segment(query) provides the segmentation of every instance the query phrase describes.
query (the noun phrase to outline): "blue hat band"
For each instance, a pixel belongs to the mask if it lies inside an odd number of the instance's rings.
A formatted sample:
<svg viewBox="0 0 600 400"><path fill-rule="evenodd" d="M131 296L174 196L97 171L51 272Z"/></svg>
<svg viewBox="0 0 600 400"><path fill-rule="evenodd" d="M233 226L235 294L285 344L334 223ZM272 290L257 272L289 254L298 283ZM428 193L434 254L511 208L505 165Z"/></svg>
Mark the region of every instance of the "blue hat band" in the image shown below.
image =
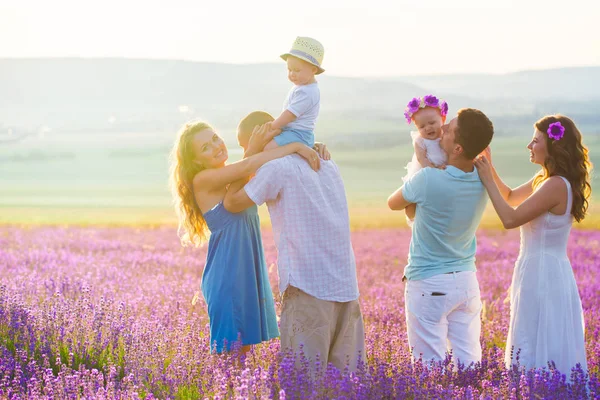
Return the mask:
<svg viewBox="0 0 600 400"><path fill-rule="evenodd" d="M294 50L290 50L289 54L293 55L297 55L305 58L309 60L314 64L320 67L320 63L312 56L309 54L302 51L293 49Z"/></svg>

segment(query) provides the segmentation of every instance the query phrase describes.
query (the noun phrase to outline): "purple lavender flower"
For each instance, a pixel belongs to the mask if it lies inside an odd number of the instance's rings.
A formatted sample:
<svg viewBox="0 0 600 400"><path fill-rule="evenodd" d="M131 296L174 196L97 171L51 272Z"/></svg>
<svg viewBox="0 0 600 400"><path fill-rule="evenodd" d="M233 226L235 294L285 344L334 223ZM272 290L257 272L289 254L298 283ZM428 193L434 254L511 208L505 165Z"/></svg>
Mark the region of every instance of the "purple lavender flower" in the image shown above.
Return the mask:
<svg viewBox="0 0 600 400"><path fill-rule="evenodd" d="M505 290L511 282L512 266L519 252L519 232L479 231L477 255L483 301L494 306L493 315L499 321L482 325L482 361L472 366L457 365L449 352L441 362L411 361L404 319L397 316L404 310L401 275L395 260L406 258L411 236L409 229L357 230L352 235L357 263L363 266L357 272L364 297L366 361L355 371L339 370L317 358L314 380L305 354L282 350L279 341L270 341L254 348L242 362L235 353L207 358L211 344L206 306L184 304L194 291L191 280L199 281L207 249L203 247L179 251L180 242L172 227L153 229L123 228L40 227L24 229L7 225L0 228L0 276L8 277L0 280L0 342L9 341L13 346L0 345L0 398L69 398L73 397L96 398L235 398L362 398L600 398L600 349L594 335L589 343L588 369L579 365L561 372L551 360L547 367L527 370L520 364L520 349L514 347L513 367L504 367L504 348L497 348L497 338L506 338L511 305L496 301L496 294ZM567 250L577 279L587 323L593 333L598 331L598 268L600 264L600 231L573 229ZM264 230L265 258L273 263L277 258L272 231ZM269 272L272 280L276 279L276 269ZM155 275L170 277L161 282ZM438 109L445 110L442 99ZM172 274L177 267L182 273ZM150 266L155 274L147 274Z"/></svg>
<svg viewBox="0 0 600 400"><path fill-rule="evenodd" d="M410 124L412 120L412 115L409 111L405 111L404 114L406 120L408 124Z"/></svg>
<svg viewBox="0 0 600 400"><path fill-rule="evenodd" d="M560 122L556 122L551 124L550 124L548 129L547 132L550 138L554 139L555 140L560 140L564 135L565 129Z"/></svg>
<svg viewBox="0 0 600 400"><path fill-rule="evenodd" d="M446 116L448 112L448 105L446 101L441 101L440 106L439 104L441 114L442 116Z"/></svg>
<svg viewBox="0 0 600 400"><path fill-rule="evenodd" d="M436 96L432 95L425 95L423 99L426 106L431 107L438 107L439 103L440 103L438 98Z"/></svg>
<svg viewBox="0 0 600 400"><path fill-rule="evenodd" d="M418 111L420 107L421 99L417 97L415 97L409 102L407 106L408 110L410 113L414 113Z"/></svg>

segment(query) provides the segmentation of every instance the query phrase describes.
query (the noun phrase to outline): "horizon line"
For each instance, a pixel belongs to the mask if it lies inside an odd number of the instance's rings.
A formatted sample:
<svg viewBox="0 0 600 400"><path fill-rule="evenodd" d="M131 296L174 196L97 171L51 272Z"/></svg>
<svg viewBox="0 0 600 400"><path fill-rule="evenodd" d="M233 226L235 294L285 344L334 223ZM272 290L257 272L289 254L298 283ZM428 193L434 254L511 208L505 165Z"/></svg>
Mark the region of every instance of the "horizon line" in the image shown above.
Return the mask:
<svg viewBox="0 0 600 400"><path fill-rule="evenodd" d="M0 61L39 60L89 60L87 61L99 60L147 61L162 62L175 62L199 64L206 64L238 66L280 65L276 62L261 62L237 63L218 61L205 61L174 58L150 58L115 56L32 56L20 57L0 56ZM443 76L477 75L482 76L502 76L530 72L543 72L576 69L591 69L600 68L600 65L568 65L560 67L515 70L501 73L493 72L458 72L428 73L422 74L416 73L400 75L328 75L328 76L348 78L394 79L392 78Z"/></svg>

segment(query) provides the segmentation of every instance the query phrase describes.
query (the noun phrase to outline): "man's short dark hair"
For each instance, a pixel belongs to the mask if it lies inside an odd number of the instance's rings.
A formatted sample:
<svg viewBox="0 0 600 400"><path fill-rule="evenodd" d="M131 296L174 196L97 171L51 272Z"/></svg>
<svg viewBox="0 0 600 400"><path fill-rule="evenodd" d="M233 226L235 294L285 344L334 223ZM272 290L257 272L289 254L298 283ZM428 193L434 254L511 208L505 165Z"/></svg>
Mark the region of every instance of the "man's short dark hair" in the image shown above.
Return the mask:
<svg viewBox="0 0 600 400"><path fill-rule="evenodd" d="M463 108L458 111L457 118L457 127L455 135L455 141L462 146L466 158L472 160L484 150L491 142L494 132L493 124L487 116L479 110L470 108Z"/></svg>

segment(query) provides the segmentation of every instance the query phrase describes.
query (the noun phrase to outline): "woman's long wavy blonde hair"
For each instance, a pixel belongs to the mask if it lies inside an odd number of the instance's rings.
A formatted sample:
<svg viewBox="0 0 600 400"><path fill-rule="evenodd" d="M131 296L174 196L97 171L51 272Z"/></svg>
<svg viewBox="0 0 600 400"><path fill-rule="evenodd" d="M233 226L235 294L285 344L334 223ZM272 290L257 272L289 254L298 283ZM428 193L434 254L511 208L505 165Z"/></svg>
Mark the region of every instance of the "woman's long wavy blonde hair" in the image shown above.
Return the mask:
<svg viewBox="0 0 600 400"><path fill-rule="evenodd" d="M183 246L198 246L207 239L207 226L194 195L193 182L194 176L205 168L194 161L195 157L194 151L191 143L195 134L207 129L213 129L208 123L196 121L184 125L180 130L170 155L170 185L176 213L178 218L178 235Z"/></svg>
<svg viewBox="0 0 600 400"><path fill-rule="evenodd" d="M533 183L534 188L538 187L544 180L556 175L565 177L571 184L573 199L571 213L577 222L581 222L585 217L589 204L588 200L591 194L590 173L592 166L589 157L587 148L582 142L582 136L575 124L570 118L562 115L550 115L542 118L535 123L534 127L544 134L548 152L548 156L544 163L543 168L535 177ZM555 140L549 137L547 131L550 125L558 121L565 129L564 136L559 140Z"/></svg>

